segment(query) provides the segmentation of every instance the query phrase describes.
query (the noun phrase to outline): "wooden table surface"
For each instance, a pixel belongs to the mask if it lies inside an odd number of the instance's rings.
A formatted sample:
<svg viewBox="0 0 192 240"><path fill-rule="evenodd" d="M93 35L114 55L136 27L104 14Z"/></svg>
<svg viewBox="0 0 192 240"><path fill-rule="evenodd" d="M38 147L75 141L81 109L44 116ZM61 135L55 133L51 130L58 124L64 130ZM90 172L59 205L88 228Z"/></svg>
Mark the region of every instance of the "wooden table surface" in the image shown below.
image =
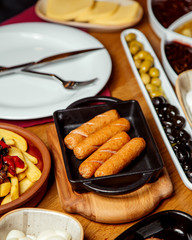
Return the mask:
<svg viewBox="0 0 192 240"><path fill-rule="evenodd" d="M125 55L120 39L121 32L106 33L94 32L90 31L90 34L99 40L104 45L111 55L113 66L113 71L108 83L112 96L124 100L135 99L139 102L144 114L153 134L158 147L173 184L174 186L174 192L171 198L165 200L155 209L153 213L165 210L170 210L174 209L183 211L192 215L191 191L185 187L179 176L170 156L167 150L156 125L149 108L144 98ZM86 240L90 240L99 239L112 240L136 222L113 225L96 223L76 214L72 214L72 216L79 220L83 227ZM145 34L161 62L160 45L160 41L153 31L149 23L146 0L139 0L144 9L144 14L143 18L134 28L141 30ZM65 212L61 207L56 185L54 174L51 173L48 189L43 199L37 207L60 211ZM31 131L41 138L48 148L47 135L47 128L55 123L50 123L48 124L40 125L28 128Z"/></svg>

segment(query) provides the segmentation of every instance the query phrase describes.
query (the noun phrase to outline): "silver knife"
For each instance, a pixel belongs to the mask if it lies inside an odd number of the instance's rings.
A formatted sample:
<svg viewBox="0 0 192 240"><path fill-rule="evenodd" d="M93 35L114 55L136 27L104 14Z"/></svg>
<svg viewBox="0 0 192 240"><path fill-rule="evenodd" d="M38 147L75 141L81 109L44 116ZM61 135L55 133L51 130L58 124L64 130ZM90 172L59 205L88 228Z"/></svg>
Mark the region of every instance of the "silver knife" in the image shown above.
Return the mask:
<svg viewBox="0 0 192 240"><path fill-rule="evenodd" d="M0 70L0 76L12 73L15 73L21 71L22 69L26 69L37 66L41 66L51 62L54 62L60 60L64 58L68 58L69 57L81 55L82 53L91 52L99 50L104 49L104 47L99 47L101 48L95 48L80 50L63 53L58 54L47 57L39 60L40 61L35 61L22 64L9 67L1 67Z"/></svg>

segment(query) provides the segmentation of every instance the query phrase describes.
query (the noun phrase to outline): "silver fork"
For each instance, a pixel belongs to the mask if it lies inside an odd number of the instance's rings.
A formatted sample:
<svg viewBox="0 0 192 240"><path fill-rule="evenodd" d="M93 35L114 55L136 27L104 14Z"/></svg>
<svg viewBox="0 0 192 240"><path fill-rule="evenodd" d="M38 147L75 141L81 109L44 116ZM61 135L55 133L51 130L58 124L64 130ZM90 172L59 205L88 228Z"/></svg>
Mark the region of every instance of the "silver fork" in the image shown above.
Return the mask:
<svg viewBox="0 0 192 240"><path fill-rule="evenodd" d="M33 70L26 69L22 69L21 72L32 75L36 75L42 77L46 77L47 79L47 77L58 81L65 87L63 88L70 89L76 89L74 88L85 86L90 84L96 81L99 78L95 78L85 81L81 81L81 82L70 80L67 81L63 79L55 74L42 72L38 72Z"/></svg>

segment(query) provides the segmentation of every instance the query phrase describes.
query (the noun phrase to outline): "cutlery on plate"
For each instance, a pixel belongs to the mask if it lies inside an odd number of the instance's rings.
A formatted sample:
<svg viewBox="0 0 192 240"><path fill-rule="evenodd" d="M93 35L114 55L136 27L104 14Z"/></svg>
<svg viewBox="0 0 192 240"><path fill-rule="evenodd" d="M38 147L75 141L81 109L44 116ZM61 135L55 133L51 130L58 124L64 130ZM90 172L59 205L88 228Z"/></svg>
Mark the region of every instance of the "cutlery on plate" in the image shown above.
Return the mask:
<svg viewBox="0 0 192 240"><path fill-rule="evenodd" d="M99 47L101 48L94 48L81 50L66 52L67 53L62 53L58 54L43 58L38 61L35 61L22 64L9 67L0 67L0 76L7 74L14 73L18 72L25 68L29 69L27 68L38 66L38 67L53 62L66 58L68 58L74 56L78 56L84 53L97 51L98 50L104 49L104 47Z"/></svg>
<svg viewBox="0 0 192 240"><path fill-rule="evenodd" d="M68 81L63 79L55 74L42 72L39 72L28 69L25 69L21 70L21 72L31 75L36 75L42 77L46 77L47 79L47 77L58 81L65 87L63 88L70 89L76 89L78 87L84 86L92 83L98 79L99 78L94 78L89 80L83 81L78 81L68 80Z"/></svg>

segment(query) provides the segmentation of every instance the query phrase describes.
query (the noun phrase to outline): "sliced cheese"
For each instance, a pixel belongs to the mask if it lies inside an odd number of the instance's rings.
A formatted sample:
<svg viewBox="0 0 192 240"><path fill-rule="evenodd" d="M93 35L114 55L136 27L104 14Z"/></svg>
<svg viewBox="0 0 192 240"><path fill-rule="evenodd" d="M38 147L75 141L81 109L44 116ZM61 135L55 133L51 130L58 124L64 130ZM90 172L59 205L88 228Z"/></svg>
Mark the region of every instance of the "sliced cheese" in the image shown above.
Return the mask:
<svg viewBox="0 0 192 240"><path fill-rule="evenodd" d="M103 25L121 25L130 23L134 21L137 16L138 13L141 7L139 3L134 1L130 1L130 3L126 5L120 5L120 6L115 13L108 17L104 17L92 20L89 22Z"/></svg>
<svg viewBox="0 0 192 240"><path fill-rule="evenodd" d="M47 3L46 13L47 17L53 18L59 20L72 20L78 15L82 12L90 8L93 4L94 0L48 0Z"/></svg>
<svg viewBox="0 0 192 240"><path fill-rule="evenodd" d="M119 5L118 3L112 2L96 1L91 8L85 11L78 15L75 19L76 21L87 22L91 20L98 19L103 17L107 17L111 15L118 9Z"/></svg>

